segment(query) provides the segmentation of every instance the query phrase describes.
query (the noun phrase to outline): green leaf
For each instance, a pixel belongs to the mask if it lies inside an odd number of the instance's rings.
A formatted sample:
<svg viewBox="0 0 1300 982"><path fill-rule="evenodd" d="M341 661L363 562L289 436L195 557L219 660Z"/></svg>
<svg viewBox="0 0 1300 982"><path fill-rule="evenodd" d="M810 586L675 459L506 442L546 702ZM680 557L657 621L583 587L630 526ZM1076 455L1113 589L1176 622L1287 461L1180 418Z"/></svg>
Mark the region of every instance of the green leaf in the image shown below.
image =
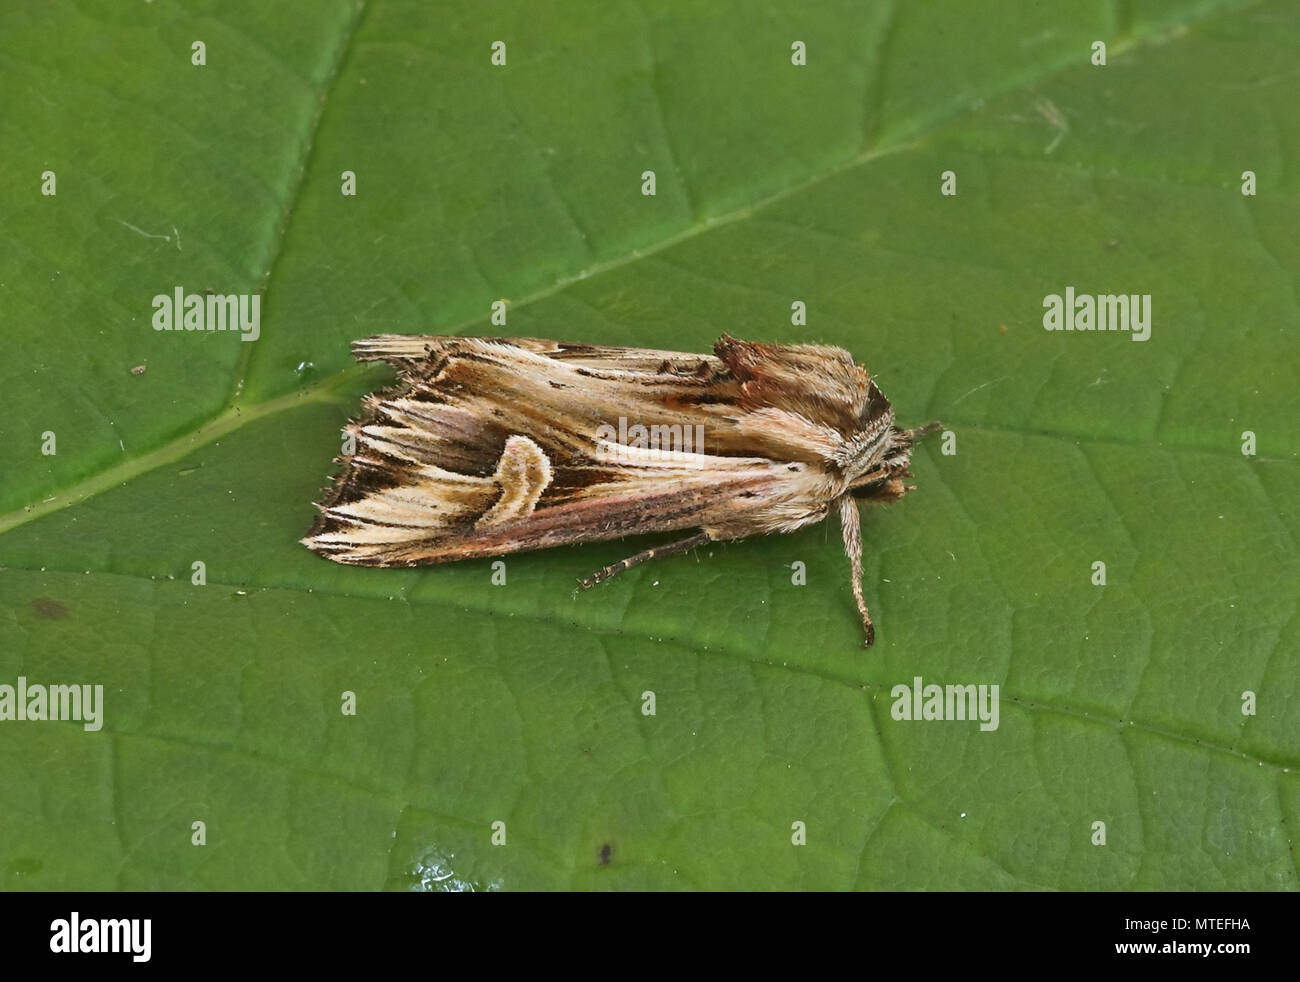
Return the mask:
<svg viewBox="0 0 1300 982"><path fill-rule="evenodd" d="M134 4L81 0L1 12L0 296L6 320L0 516L0 684L103 684L103 726L0 720L0 882L10 889L524 889L528 888L1295 889L1300 715L1299 347L1300 120L1293 89L1300 14L1287 2L957 3L482 5L381 2ZM623 541L508 556L506 586L492 585L490 560L416 570L344 569L299 546L346 420L389 373L350 364L348 341L376 332L490 333L489 304L507 299L510 334L705 352L719 335L841 344L869 368L909 426L938 418L956 435L953 456L931 437L913 461L918 490L897 506L864 511L865 589L880 632L864 653L835 523L652 563L574 597L575 579L640 547ZM175 290L263 294L261 338L152 330L152 297ZM1152 295L1152 336L1044 331L1043 297L1065 291ZM893 689L923 683L999 685L999 723L895 720ZM808 326L791 326L792 301L807 302Z"/></svg>

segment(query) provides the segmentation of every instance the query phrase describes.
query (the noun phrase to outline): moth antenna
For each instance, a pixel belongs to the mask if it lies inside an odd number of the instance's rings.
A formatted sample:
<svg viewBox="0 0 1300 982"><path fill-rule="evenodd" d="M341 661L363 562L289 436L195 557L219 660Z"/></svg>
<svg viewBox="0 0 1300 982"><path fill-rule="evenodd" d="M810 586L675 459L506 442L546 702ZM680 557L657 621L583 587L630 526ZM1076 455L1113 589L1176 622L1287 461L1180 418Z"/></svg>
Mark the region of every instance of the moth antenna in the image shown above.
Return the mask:
<svg viewBox="0 0 1300 982"><path fill-rule="evenodd" d="M862 621L866 637L864 647L872 646L875 634L874 627L864 598L862 586L862 546L860 526L860 517L855 500L851 494L845 494L838 499L845 550L851 565L851 587Z"/></svg>
<svg viewBox="0 0 1300 982"><path fill-rule="evenodd" d="M940 431L943 427L942 423L938 421L934 421L925 425L901 431L903 435L913 442L919 440L932 433Z"/></svg>

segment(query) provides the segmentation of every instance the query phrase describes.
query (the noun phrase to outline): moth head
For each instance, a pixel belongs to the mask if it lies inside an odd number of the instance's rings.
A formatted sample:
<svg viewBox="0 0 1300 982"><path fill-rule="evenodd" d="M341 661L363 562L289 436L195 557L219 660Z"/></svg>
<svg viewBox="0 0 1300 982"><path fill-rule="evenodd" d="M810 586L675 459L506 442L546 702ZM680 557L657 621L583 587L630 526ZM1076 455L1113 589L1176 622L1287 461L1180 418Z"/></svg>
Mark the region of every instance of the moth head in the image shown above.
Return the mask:
<svg viewBox="0 0 1300 982"><path fill-rule="evenodd" d="M900 499L907 489L902 480L910 475L909 468L912 443L903 431L893 427L891 422L890 427L875 444L869 454L864 454L858 466L853 468L848 490L856 499L882 502L891 502Z"/></svg>
<svg viewBox="0 0 1300 982"><path fill-rule="evenodd" d="M915 441L941 428L937 422L913 429L900 429L893 425L890 412L890 425L864 469L858 469L850 480L848 490L856 499L882 503L890 503L898 500L912 487L904 483L904 479L912 476L909 468L911 454Z"/></svg>
<svg viewBox="0 0 1300 982"><path fill-rule="evenodd" d="M905 470L911 445L894 426L894 413L890 404L873 381L868 379L864 370L858 367L865 390L856 424L851 434L847 434L836 455L837 461L849 489L857 496L857 489L877 483L882 477L882 466L901 455L901 467Z"/></svg>

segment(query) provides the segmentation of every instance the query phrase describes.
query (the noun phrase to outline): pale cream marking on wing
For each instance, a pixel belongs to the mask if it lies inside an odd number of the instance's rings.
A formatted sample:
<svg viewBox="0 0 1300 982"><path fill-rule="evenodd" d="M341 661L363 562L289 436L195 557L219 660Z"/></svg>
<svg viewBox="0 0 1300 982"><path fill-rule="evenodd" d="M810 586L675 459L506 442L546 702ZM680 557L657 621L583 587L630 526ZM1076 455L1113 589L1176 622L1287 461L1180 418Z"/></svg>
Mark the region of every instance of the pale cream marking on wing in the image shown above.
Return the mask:
<svg viewBox="0 0 1300 982"><path fill-rule="evenodd" d="M484 528L529 516L552 479L552 468L547 456L535 442L526 436L512 435L507 440L493 479L502 491L501 498L475 524L475 528Z"/></svg>

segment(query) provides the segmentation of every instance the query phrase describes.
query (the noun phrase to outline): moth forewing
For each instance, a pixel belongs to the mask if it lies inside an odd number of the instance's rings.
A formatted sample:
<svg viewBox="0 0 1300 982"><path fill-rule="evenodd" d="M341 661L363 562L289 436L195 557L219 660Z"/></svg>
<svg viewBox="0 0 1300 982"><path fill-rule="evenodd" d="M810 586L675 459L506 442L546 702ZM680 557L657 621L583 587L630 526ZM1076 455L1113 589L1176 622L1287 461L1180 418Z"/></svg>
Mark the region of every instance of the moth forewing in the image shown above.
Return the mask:
<svg viewBox="0 0 1300 982"><path fill-rule="evenodd" d="M649 533L693 529L698 533L677 542L654 547L596 572L581 583L588 587L639 563L711 542L795 530L839 510L854 592L869 646L875 635L861 587L861 531L855 498L885 503L903 497L913 441L936 427L898 430L889 402L845 350L821 346L753 344L723 335L712 355L564 343L545 339L383 335L353 343L358 360L388 360L399 372L395 388L366 398L362 417L348 425L356 445L319 507L320 515L302 543L335 561L360 565L407 567ZM645 433L692 437L681 447L646 446Z"/></svg>

